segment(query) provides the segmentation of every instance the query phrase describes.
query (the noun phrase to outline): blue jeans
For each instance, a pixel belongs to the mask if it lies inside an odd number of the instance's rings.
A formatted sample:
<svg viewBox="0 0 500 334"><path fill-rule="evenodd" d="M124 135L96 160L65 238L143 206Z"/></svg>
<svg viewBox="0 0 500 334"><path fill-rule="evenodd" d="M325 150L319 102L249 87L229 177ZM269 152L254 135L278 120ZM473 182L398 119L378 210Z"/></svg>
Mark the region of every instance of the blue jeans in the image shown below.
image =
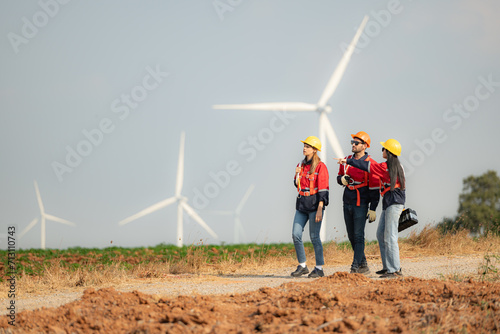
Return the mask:
<svg viewBox="0 0 500 334"><path fill-rule="evenodd" d="M362 266L367 266L366 256L364 252L365 246L365 232L366 218L368 210L368 204L361 204L361 206L352 205L348 204L344 204L343 211L348 237L354 252L353 262L351 266L353 269L357 269Z"/></svg>
<svg viewBox="0 0 500 334"><path fill-rule="evenodd" d="M298 261L300 263L306 263L306 256L302 239L302 235L306 224L309 219L309 232L310 238L314 248L316 264L318 266L324 265L324 261L323 248L322 243L320 237L320 232L322 221L315 223L316 211L312 212L305 212L297 210L294 218L292 232L292 236Z"/></svg>
<svg viewBox="0 0 500 334"><path fill-rule="evenodd" d="M379 245L383 267L389 273L394 273L400 269L399 247L398 244L398 230L399 218L404 206L401 204L392 204L384 210L382 212L377 230L377 238Z"/></svg>

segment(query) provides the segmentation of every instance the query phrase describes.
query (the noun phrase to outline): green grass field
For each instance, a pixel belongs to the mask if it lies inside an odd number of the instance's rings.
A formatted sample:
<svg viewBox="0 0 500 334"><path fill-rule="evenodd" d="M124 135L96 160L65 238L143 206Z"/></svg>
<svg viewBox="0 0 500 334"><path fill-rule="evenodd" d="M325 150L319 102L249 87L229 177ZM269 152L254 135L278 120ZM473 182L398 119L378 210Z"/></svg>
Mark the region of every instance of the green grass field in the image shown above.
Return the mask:
<svg viewBox="0 0 500 334"><path fill-rule="evenodd" d="M181 247L163 244L152 247L124 248L119 247L97 248L84 248L78 247L61 250L53 249L42 250L38 249L24 249L16 250L14 260L17 278L39 280L45 277L59 277L54 279L63 279L65 274L70 277L78 275L87 277L91 274L102 275L108 271L109 277L116 276L141 277L146 276L159 277L170 274L197 273L225 273L228 269L234 272L244 269L261 268L268 266L294 266L296 262L293 243L279 243L281 244L192 245ZM492 269L496 268L496 261L500 256L500 237L492 235L471 238L466 231L450 234L442 234L434 228L425 227L421 232L411 234L406 238L399 240L400 255L412 257L427 256L476 254L488 256ZM348 264L352 259L352 249L349 242L336 243L332 241L323 243L325 259L329 264ZM4 284L11 273L9 266L9 253L3 249L0 253L0 283ZM366 242L365 253L373 258L377 258L379 254L377 241ZM313 248L311 242L305 242L306 253L313 257Z"/></svg>

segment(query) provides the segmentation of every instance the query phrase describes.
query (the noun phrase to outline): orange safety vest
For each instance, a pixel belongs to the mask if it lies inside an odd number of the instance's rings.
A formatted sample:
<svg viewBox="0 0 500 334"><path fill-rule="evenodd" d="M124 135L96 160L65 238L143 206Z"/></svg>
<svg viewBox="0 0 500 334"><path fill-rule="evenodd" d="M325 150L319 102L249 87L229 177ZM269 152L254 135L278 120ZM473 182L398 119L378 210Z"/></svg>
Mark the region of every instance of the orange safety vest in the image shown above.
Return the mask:
<svg viewBox="0 0 500 334"><path fill-rule="evenodd" d="M365 171L364 174L364 180L362 183L355 185L351 185L345 186L349 189L352 190L356 190L357 194L357 201L356 206L360 206L360 194L358 189L362 187L368 186L369 173ZM370 159L369 155L365 160L365 161L369 161ZM346 173L345 169L344 171L344 175L350 175Z"/></svg>
<svg viewBox="0 0 500 334"><path fill-rule="evenodd" d="M297 189L300 195L304 196L308 196L316 194L319 191L314 187L315 173L310 174L306 172L303 172L303 168L304 164L302 164L301 167L301 171L299 174L298 180L296 180L297 185ZM301 180L304 175L304 173L306 178L310 181L309 191L303 191L300 187Z"/></svg>

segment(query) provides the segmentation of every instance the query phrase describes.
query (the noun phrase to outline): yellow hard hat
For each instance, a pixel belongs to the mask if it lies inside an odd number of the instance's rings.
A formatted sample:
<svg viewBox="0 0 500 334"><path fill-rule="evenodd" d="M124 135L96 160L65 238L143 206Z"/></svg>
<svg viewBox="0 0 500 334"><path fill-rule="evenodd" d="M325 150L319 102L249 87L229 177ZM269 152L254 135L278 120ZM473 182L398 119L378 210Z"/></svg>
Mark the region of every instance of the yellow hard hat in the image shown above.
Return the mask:
<svg viewBox="0 0 500 334"><path fill-rule="evenodd" d="M300 142L307 144L311 146L319 151L321 151L321 147L322 147L320 140L315 136L309 136L303 141Z"/></svg>
<svg viewBox="0 0 500 334"><path fill-rule="evenodd" d="M400 156L401 154L401 146L399 142L397 140L393 139L388 139L388 140L384 142L380 142L381 145L387 150L393 154L397 156Z"/></svg>
<svg viewBox="0 0 500 334"><path fill-rule="evenodd" d="M366 143L368 148L370 147L371 140L369 135L365 132L363 131L361 131L356 134L351 134L351 136L354 140L354 138L358 138L362 140Z"/></svg>

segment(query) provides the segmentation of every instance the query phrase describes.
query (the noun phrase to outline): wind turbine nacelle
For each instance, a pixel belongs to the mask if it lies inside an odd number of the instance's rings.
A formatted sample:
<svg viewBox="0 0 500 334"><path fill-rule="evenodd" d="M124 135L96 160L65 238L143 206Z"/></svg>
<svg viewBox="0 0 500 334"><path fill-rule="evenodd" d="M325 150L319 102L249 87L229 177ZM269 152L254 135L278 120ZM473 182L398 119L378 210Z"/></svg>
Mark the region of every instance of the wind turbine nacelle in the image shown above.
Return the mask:
<svg viewBox="0 0 500 334"><path fill-rule="evenodd" d="M332 109L330 105L327 105L323 107L319 107L318 105L317 111L320 113L324 112L329 113L333 112L332 111Z"/></svg>

